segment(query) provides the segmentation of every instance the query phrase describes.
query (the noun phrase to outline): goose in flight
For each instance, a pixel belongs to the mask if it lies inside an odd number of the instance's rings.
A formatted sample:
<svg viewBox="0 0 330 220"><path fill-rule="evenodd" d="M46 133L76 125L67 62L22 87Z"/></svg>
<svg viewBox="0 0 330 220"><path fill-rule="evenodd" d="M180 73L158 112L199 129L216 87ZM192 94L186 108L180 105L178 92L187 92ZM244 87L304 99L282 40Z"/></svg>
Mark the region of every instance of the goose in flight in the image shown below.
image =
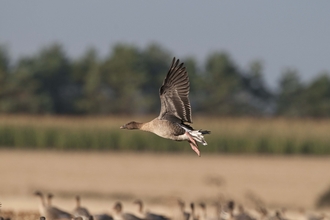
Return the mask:
<svg viewBox="0 0 330 220"><path fill-rule="evenodd" d="M194 130L191 126L185 123L192 123L191 104L190 106L189 95L190 84L188 74L184 65L184 64L174 57L170 68L159 91L161 103L161 109L158 117L149 122L143 123L132 121L120 127L122 129L126 129L131 130L136 129L151 132L161 137L177 141L188 141L192 149L193 149L199 157L200 153L197 142L207 145L207 143L204 139L204 134L210 134L210 131L204 130Z"/></svg>

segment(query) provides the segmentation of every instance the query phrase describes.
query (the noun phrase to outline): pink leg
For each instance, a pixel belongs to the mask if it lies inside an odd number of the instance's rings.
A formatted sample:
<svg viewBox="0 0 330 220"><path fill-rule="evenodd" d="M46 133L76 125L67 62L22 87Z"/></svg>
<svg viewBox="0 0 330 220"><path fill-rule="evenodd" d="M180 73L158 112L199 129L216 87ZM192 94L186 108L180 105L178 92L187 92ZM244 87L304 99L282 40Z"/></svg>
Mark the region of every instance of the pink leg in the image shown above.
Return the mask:
<svg viewBox="0 0 330 220"><path fill-rule="evenodd" d="M198 148L198 146L196 142L187 131L186 134L188 136L189 140L190 141L188 141L191 147L196 153L200 158L200 152Z"/></svg>
<svg viewBox="0 0 330 220"><path fill-rule="evenodd" d="M200 158L200 151L199 150L193 143L189 142L189 143L191 147L196 153Z"/></svg>

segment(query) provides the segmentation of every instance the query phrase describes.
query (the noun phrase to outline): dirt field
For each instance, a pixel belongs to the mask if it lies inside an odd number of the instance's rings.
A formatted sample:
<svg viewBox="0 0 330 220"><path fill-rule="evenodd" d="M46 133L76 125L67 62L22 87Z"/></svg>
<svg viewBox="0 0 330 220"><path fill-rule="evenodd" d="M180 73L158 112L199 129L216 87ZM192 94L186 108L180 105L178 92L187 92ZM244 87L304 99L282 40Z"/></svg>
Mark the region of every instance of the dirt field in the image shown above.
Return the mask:
<svg viewBox="0 0 330 220"><path fill-rule="evenodd" d="M124 202L126 209L133 209L132 201L137 198L142 198L151 207L157 210L164 206L171 207L175 199L179 197L188 202L193 201L202 201L210 202L219 199L234 199L244 204L251 202L248 195L252 195L260 199L270 207L282 207L295 208L302 207L313 210L317 197L330 187L330 157L274 157L266 156L262 157L252 156L221 156L203 155L200 159L192 151L190 155L171 155L104 153L87 152L83 153L40 152L32 151L15 151L1 150L0 155L0 200L3 209L26 210L37 210L39 202L32 194L35 190L51 192L55 195L54 204L70 211L75 207L74 196L79 193L82 197L82 204L88 206L94 212L110 211L113 204L117 199Z"/></svg>

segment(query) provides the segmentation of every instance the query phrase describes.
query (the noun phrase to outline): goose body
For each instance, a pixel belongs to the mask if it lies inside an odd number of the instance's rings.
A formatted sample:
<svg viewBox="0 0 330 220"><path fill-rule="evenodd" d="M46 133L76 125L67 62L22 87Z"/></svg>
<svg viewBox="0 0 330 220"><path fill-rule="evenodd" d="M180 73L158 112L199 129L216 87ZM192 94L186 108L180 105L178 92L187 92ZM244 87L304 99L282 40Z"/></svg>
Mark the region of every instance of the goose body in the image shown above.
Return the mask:
<svg viewBox="0 0 330 220"><path fill-rule="evenodd" d="M71 219L73 216L69 213L62 210L51 205L51 198L54 196L50 194L48 196L48 203L50 204L46 204L43 194L39 191L38 191L34 193L36 194L35 195L39 197L41 201L41 203L39 207L40 213L42 216L46 217L47 220L66 219Z"/></svg>
<svg viewBox="0 0 330 220"><path fill-rule="evenodd" d="M125 212L123 212L123 210L121 202L117 202L114 207L115 208L113 208L115 212L113 218L114 216L114 220L142 220L142 219L133 214Z"/></svg>
<svg viewBox="0 0 330 220"><path fill-rule="evenodd" d="M81 206L81 201L80 196L76 196L76 208L73 210L73 214L75 217L79 217L80 216L86 219L88 219L90 216L90 214L87 208Z"/></svg>
<svg viewBox="0 0 330 220"><path fill-rule="evenodd" d="M105 214L101 214L93 215L92 218L95 220L114 220L113 216L112 216L108 214L104 213ZM89 219L91 219L91 216L90 217Z"/></svg>
<svg viewBox="0 0 330 220"><path fill-rule="evenodd" d="M191 217L191 213L185 211L185 202L182 200L180 199L179 198L178 203L180 210L180 215L179 219L182 220L189 220Z"/></svg>
<svg viewBox="0 0 330 220"><path fill-rule="evenodd" d="M161 103L161 109L158 117L149 122L143 123L132 121L120 127L122 129L126 129L131 130L136 129L151 132L161 137L177 141L188 141L192 149L200 156L200 153L197 142L207 145L207 143L204 139L204 134L209 134L211 131L201 130L194 130L188 123L192 123L191 104L190 106L189 95L190 84L188 74L184 65L180 61L173 58L172 64L159 91Z"/></svg>
<svg viewBox="0 0 330 220"><path fill-rule="evenodd" d="M142 200L136 200L134 203L138 205L138 211L140 215L142 215L144 220L170 220L170 218L166 217L166 216L154 213L147 211L146 212L142 209L144 209Z"/></svg>
<svg viewBox="0 0 330 220"><path fill-rule="evenodd" d="M33 194L38 197L39 197L41 202L40 201L39 208L39 212L41 216L46 216L47 212L47 205L45 201L44 197L42 193L38 191L37 191Z"/></svg>

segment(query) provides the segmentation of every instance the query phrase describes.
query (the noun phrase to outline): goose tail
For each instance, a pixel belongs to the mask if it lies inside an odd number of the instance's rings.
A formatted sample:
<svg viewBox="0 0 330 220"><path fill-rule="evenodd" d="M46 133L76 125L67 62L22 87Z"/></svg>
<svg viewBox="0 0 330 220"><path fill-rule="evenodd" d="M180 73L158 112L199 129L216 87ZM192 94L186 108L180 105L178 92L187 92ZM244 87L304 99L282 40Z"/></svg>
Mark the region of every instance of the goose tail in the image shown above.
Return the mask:
<svg viewBox="0 0 330 220"><path fill-rule="evenodd" d="M205 134L209 134L212 132L205 130L191 130L193 131L189 131L189 133L193 138L195 140L203 144L204 146L208 144L207 143L205 140L203 135Z"/></svg>

